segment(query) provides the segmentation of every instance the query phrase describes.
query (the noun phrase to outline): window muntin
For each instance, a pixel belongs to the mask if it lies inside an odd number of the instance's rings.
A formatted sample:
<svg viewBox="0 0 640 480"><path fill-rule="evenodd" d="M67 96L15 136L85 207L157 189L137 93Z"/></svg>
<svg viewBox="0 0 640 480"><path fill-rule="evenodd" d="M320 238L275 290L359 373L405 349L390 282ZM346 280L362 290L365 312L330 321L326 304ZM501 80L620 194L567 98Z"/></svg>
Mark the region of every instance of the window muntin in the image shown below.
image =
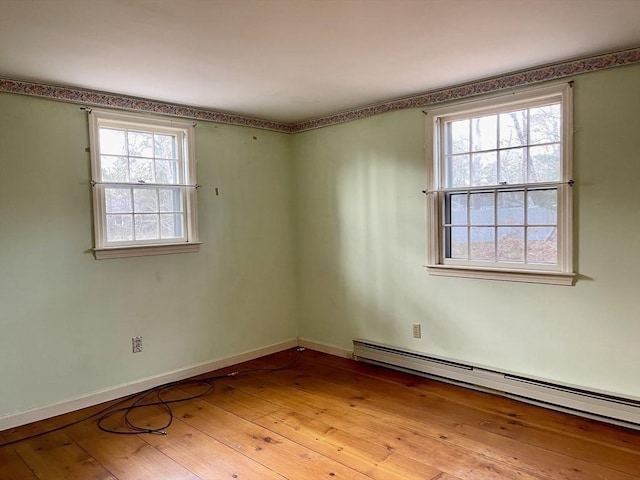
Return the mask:
<svg viewBox="0 0 640 480"><path fill-rule="evenodd" d="M565 84L435 110L427 114L427 140L434 148L428 151L429 173L429 243L428 266L444 275L442 267L479 270L564 273L571 276L571 132L570 87Z"/></svg>
<svg viewBox="0 0 640 480"><path fill-rule="evenodd" d="M95 250L163 245L162 253L170 253L170 245L198 244L197 231L195 181L195 162L192 149L193 137L193 125L178 121L161 120L93 110L90 114L92 149L92 168L94 195ZM138 250L136 254L153 254L152 249Z"/></svg>
<svg viewBox="0 0 640 480"><path fill-rule="evenodd" d="M507 266L519 266L526 265L530 268L537 268L541 265L545 268L557 265L557 201L558 187L550 187L528 188L494 189L486 191L444 193L443 237L444 241L444 263L476 262L495 263Z"/></svg>
<svg viewBox="0 0 640 480"><path fill-rule="evenodd" d="M472 186L548 182L560 180L561 162L561 106L558 100L545 105L486 115L477 115L460 119L444 120L444 128L441 129L445 178L441 184L448 188Z"/></svg>

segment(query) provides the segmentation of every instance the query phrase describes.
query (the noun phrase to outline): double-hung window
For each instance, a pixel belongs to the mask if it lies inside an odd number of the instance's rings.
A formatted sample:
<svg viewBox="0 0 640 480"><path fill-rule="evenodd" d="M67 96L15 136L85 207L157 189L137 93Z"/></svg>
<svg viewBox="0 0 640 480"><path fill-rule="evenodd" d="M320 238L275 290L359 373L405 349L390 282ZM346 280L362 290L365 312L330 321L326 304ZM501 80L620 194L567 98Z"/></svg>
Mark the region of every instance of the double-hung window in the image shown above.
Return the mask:
<svg viewBox="0 0 640 480"><path fill-rule="evenodd" d="M426 125L428 230L428 270L430 274L571 285L573 280L572 259L572 179L571 174L572 127L571 84L562 84L526 90L497 97L434 109L427 113Z"/></svg>
<svg viewBox="0 0 640 480"><path fill-rule="evenodd" d="M196 177L194 150L194 125L183 121L165 120L104 111L94 109L89 112L93 189L95 250L96 259L105 258L150 255L197 251L199 247L197 218Z"/></svg>

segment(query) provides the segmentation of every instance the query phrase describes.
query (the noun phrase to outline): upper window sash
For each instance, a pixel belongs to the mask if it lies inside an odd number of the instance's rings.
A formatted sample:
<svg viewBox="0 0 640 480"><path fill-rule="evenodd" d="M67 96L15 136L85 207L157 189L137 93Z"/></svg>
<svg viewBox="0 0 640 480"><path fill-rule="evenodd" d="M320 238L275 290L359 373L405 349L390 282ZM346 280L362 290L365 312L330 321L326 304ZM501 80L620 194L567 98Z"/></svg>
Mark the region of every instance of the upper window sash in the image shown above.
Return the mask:
<svg viewBox="0 0 640 480"><path fill-rule="evenodd" d="M100 158L95 156L101 154L99 137L98 132L101 127L117 129L124 129L150 133L163 133L169 135L176 135L180 140L181 148L177 148L177 159L183 166L181 184L195 184L196 161L194 153L190 148L194 143L194 124L186 121L151 118L127 114L118 113L96 109L92 109L89 113L90 129L90 149L92 153L92 179L96 182L102 182L102 173L100 169ZM137 183L135 180L123 183Z"/></svg>

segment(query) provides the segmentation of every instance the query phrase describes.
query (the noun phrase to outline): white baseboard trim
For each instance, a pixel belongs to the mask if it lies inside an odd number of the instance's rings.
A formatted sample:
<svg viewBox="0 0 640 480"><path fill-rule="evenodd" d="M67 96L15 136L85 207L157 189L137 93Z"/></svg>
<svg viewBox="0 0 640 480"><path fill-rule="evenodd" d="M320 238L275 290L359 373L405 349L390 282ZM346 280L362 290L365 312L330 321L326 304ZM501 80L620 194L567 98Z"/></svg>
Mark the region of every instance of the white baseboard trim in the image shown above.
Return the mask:
<svg viewBox="0 0 640 480"><path fill-rule="evenodd" d="M249 351L157 375L71 399L48 406L9 414L0 417L0 431L53 417L144 391L157 386L203 374L298 346L298 339L290 340Z"/></svg>
<svg viewBox="0 0 640 480"><path fill-rule="evenodd" d="M353 359L353 350L335 346L333 345L322 343L312 341L304 338L298 337L298 346L306 348L335 356L344 358Z"/></svg>

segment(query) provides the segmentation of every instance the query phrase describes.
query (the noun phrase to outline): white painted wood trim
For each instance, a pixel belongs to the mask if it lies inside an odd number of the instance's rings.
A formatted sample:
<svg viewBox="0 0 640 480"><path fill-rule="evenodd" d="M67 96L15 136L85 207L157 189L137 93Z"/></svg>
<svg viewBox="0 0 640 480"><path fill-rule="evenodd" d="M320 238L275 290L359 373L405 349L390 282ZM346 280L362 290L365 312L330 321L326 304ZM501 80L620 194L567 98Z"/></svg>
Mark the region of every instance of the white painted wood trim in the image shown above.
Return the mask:
<svg viewBox="0 0 640 480"><path fill-rule="evenodd" d="M328 344L316 342L308 339L298 337L298 346L306 348L324 353L335 356L344 358L353 359L353 350Z"/></svg>
<svg viewBox="0 0 640 480"><path fill-rule="evenodd" d="M157 255L163 255L181 253L194 253L199 251L202 242L189 242L191 243L170 244L148 245L117 247L94 248L94 254L96 259L126 258L131 257Z"/></svg>
<svg viewBox="0 0 640 480"><path fill-rule="evenodd" d="M518 282L547 284L569 286L573 285L576 277L575 273L550 272L531 270L518 270L482 268L467 266L441 265L426 265L429 275L483 279Z"/></svg>
<svg viewBox="0 0 640 480"><path fill-rule="evenodd" d="M292 339L286 341L207 362L149 377L125 384L106 389L83 396L73 398L51 405L20 412L11 413L0 417L0 431L16 427L56 416L130 395L171 382L177 381L203 374L298 346L298 339Z"/></svg>

